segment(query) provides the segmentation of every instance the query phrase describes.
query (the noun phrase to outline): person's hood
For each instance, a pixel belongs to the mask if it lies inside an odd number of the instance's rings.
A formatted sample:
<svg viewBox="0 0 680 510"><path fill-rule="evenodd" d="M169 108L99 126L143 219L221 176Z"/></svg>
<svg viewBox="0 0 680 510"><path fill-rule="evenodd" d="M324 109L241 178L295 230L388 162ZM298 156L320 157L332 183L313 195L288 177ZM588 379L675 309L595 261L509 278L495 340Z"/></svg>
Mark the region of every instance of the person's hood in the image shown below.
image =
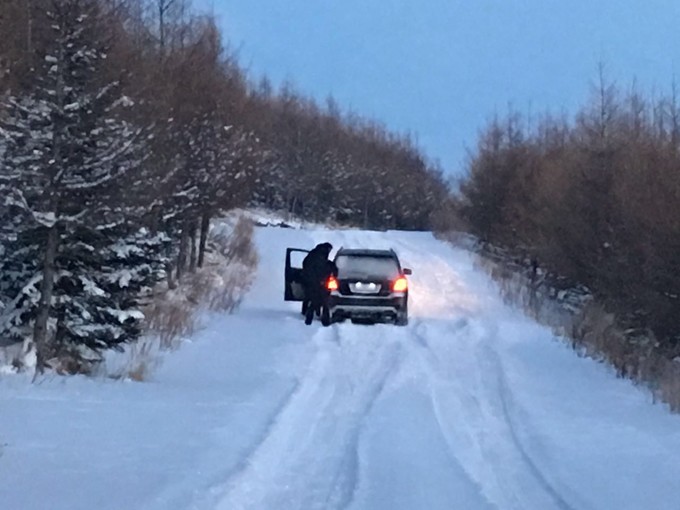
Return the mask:
<svg viewBox="0 0 680 510"><path fill-rule="evenodd" d="M325 243L321 243L317 244L313 251L325 252L329 253L331 252L333 248L331 244L327 242L323 242Z"/></svg>

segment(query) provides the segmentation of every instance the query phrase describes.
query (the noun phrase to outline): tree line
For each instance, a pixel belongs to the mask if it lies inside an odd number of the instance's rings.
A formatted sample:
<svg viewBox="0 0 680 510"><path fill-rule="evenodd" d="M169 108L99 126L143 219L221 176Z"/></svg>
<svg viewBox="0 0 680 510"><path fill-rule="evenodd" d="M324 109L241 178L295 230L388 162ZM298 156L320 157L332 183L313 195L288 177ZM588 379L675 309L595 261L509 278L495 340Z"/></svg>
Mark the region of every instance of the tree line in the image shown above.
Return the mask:
<svg viewBox="0 0 680 510"><path fill-rule="evenodd" d="M324 106L299 94L289 84L276 90L266 79L252 84L233 54L224 49L223 36L214 19L193 10L187 0L4 0L0 5L0 219L0 338L24 342L39 372L65 353L96 362L102 351L136 339L142 332L141 302L156 283L167 278L170 284L204 264L210 220L222 211L241 206L258 205L289 212L313 221L336 221L373 228L426 229L449 191L441 174L408 136L391 133L381 124L344 111L330 98Z"/></svg>
<svg viewBox="0 0 680 510"><path fill-rule="evenodd" d="M459 188L457 210L472 231L486 240L513 248L519 253L535 258L542 266L590 287L611 311L615 312L631 327L650 328L660 343L660 348L673 357L680 354L680 327L676 319L680 316L680 105L675 84L669 94L651 97L642 93L634 86L627 92L610 83L601 67L589 101L574 118L546 115L529 125L529 120L516 113L492 120L481 135L477 146L469 158L468 171Z"/></svg>

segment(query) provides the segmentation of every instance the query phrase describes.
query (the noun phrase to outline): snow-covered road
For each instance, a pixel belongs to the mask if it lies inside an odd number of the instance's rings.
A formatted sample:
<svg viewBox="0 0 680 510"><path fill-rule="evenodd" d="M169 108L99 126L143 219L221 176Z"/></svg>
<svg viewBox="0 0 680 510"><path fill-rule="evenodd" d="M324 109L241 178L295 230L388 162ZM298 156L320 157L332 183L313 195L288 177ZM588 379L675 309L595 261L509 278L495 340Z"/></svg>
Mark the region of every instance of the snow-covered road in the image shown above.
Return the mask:
<svg viewBox="0 0 680 510"><path fill-rule="evenodd" d="M255 284L236 315L210 317L192 342L171 355L148 384L105 382L83 378L55 379L30 387L23 378L8 377L0 381L0 509L94 510L145 509L241 510L423 509L580 509L680 509L680 418L653 404L647 394L594 361L580 358L547 331L503 304L486 276L474 270L472 256L420 233L303 230L264 228L256 230L261 260ZM329 328L304 325L297 305L282 302L283 262L286 246L309 247L327 239L337 247L394 247L405 266L413 269L409 326L335 324Z"/></svg>

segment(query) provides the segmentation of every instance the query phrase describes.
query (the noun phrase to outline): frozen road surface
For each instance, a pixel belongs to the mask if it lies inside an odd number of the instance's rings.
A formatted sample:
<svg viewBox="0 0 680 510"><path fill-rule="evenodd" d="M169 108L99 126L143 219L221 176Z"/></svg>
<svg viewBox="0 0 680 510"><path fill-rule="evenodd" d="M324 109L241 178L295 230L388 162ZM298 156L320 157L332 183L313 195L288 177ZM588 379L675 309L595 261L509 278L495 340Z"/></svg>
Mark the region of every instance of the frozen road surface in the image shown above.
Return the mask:
<svg viewBox="0 0 680 510"><path fill-rule="evenodd" d="M0 507L4 510L324 510L553 509L680 510L680 418L651 403L649 396L593 360L580 358L549 332L503 304L487 277L474 269L472 256L420 233L307 230L261 228L256 231L261 260L254 285L237 314L209 317L192 341L167 357L150 382L140 383L57 377L32 386L19 376L0 379ZM310 247L327 239L337 247L393 247L412 274L409 326L341 324L305 326L297 305L282 302L285 247Z"/></svg>

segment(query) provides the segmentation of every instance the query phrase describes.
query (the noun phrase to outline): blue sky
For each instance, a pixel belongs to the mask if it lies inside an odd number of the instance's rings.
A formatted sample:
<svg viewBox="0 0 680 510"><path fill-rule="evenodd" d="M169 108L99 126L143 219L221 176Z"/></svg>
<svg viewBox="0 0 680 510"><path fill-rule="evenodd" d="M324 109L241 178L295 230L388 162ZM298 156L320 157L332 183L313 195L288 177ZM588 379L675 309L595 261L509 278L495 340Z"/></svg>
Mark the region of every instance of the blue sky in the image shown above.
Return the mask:
<svg viewBox="0 0 680 510"><path fill-rule="evenodd" d="M382 121L392 130L417 134L419 143L430 158L438 160L450 175L461 173L467 148L474 147L479 129L496 113L507 112L509 103L522 112L572 112L587 100L600 61L605 63L608 76L625 89L636 79L640 89L668 91L674 75L680 74L680 0L259 0L193 0L200 9L213 9L233 49L237 49L242 63L254 77L266 74L276 85L287 79L304 93L322 100L331 93L343 107Z"/></svg>

